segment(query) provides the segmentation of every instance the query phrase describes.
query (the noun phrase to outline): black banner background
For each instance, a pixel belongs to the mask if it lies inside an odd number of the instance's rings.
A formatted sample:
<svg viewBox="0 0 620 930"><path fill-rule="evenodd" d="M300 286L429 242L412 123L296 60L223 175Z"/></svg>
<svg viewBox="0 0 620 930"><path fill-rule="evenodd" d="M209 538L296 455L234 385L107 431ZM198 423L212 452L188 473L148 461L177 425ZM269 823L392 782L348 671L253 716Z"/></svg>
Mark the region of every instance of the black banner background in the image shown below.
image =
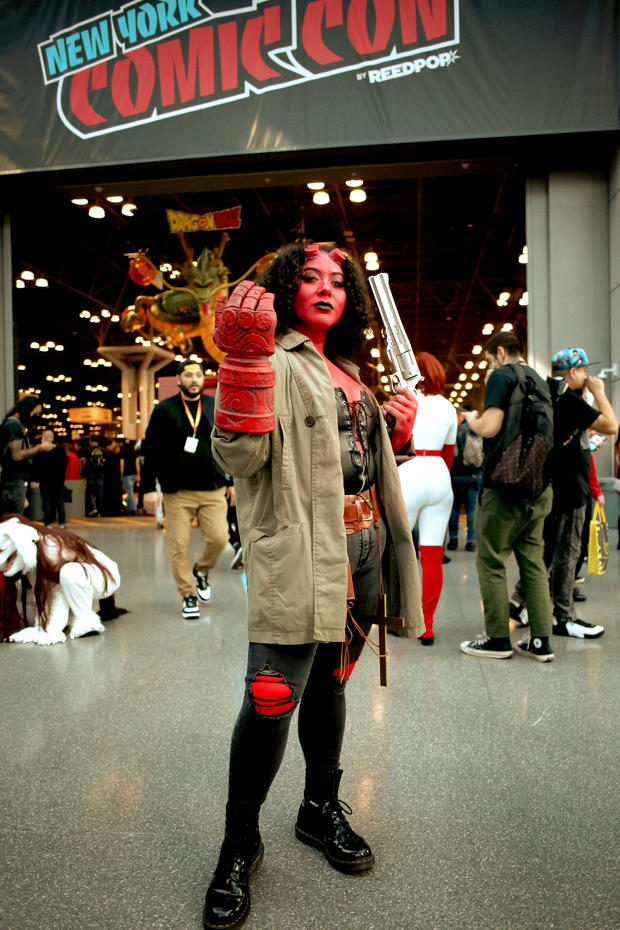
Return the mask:
<svg viewBox="0 0 620 930"><path fill-rule="evenodd" d="M98 65L100 78L79 74L45 84L38 44L85 21L122 8L94 0L58 0L45 4L31 0L0 0L0 173L126 163L415 142L613 130L618 128L617 42L619 14L615 0L525 0L501 3L496 0L295 0L210 1L211 21L201 8L202 22L134 48L136 66L121 62L126 53L117 48L115 58ZM187 65L190 43L214 42L213 75L198 70L187 106L197 106L190 112L178 112L175 54ZM297 74L283 52L270 59L268 43L277 23L283 45L289 33ZM323 42L326 57L343 61L318 65L302 46L303 23L307 42ZM140 92L135 79L138 65L146 77L140 86L148 107L134 116L119 116L117 103L131 111ZM446 7L446 30L435 37L423 34L425 23ZM250 64L250 81L263 91L238 99ZM370 40L380 45L383 33L388 36L384 52L363 51ZM162 107L162 73L168 74L170 102ZM153 15L159 0L132 5ZM200 0L179 0L179 9L199 9ZM96 120L89 126L79 122L74 107ZM417 33L417 42L398 45L407 31ZM319 74L300 76L302 67L315 67ZM143 122L156 106L158 119ZM385 61L394 47L397 57ZM233 88L235 68L239 83Z"/></svg>

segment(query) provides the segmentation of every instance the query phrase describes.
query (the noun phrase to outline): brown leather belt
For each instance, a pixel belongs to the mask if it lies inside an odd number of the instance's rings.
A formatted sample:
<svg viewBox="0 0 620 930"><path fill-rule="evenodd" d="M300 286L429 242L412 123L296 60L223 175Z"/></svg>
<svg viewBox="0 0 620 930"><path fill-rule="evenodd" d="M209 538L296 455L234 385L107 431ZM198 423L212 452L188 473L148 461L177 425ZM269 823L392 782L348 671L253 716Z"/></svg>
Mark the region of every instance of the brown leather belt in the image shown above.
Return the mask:
<svg viewBox="0 0 620 930"><path fill-rule="evenodd" d="M378 522L380 515L377 493L374 485L369 490L355 494L345 495L344 502L344 522L347 535L357 532Z"/></svg>

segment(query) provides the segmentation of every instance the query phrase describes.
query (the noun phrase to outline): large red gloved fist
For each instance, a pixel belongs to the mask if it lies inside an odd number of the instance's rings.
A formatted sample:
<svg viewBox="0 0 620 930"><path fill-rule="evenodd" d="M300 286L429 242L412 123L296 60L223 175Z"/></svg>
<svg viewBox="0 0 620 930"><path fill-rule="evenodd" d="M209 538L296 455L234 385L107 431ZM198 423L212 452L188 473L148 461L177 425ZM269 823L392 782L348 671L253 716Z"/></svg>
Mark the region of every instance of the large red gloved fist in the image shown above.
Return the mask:
<svg viewBox="0 0 620 930"><path fill-rule="evenodd" d="M229 299L222 295L218 299L215 317L214 340L217 346L228 355L220 364L218 376L219 387L218 402L215 413L215 425L226 430L259 434L271 432L275 429L274 400L275 373L267 358L275 352L274 336L277 320L273 307L274 295L246 279L235 288Z"/></svg>
<svg viewBox="0 0 620 930"><path fill-rule="evenodd" d="M385 414L392 418L394 422L390 437L392 448L395 453L399 452L408 442L411 437L418 407L418 401L414 394L407 388L397 386L395 396L384 404L382 408Z"/></svg>

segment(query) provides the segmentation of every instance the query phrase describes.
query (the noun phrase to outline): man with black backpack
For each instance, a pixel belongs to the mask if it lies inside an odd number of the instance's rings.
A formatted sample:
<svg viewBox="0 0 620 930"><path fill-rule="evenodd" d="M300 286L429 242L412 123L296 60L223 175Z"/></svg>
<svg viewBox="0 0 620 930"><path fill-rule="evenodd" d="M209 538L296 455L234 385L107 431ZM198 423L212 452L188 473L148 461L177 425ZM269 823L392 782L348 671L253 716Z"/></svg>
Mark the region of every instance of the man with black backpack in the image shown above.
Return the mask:
<svg viewBox="0 0 620 930"><path fill-rule="evenodd" d="M486 638L461 643L461 650L468 655L501 659L513 656L509 627L509 602L505 564L512 551L519 566L525 601L530 619L531 639L517 643L517 651L538 661L547 662L554 658L549 639L552 629L552 611L546 567L544 562L543 525L552 505L548 458L553 445L553 413L549 390L544 380L524 362L520 342L512 332L500 332L490 338L485 348L486 359L493 368L487 384L483 414L479 415L476 411L462 413L471 429L486 440L482 486L475 517L478 574L485 618Z"/></svg>

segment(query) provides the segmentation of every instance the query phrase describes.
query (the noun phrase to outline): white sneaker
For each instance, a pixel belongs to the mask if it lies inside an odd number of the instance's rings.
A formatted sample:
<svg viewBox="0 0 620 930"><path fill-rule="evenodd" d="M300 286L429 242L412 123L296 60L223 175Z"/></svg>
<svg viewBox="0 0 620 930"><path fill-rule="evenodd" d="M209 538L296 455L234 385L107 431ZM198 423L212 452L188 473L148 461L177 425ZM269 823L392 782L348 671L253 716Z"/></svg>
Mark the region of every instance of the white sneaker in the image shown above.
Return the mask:
<svg viewBox="0 0 620 930"><path fill-rule="evenodd" d="M568 621L565 623L567 635L571 637L588 639L591 638L597 638L603 635L604 631L604 627L600 625L594 625L579 619L573 621Z"/></svg>
<svg viewBox="0 0 620 930"><path fill-rule="evenodd" d="M193 571L194 578L196 579L196 593L199 599L204 602L208 602L211 598L211 588L208 581L208 573L198 571L196 566L194 566Z"/></svg>

